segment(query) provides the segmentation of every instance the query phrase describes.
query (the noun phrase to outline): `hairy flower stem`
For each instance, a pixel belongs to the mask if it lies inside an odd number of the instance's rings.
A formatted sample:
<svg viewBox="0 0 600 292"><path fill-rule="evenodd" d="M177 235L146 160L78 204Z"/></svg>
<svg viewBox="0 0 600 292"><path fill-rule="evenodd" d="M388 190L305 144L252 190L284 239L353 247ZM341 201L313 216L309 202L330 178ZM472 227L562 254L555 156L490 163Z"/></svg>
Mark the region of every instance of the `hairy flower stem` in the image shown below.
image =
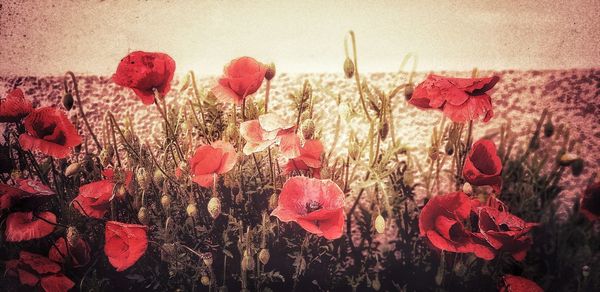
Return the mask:
<svg viewBox="0 0 600 292"><path fill-rule="evenodd" d="M361 102L365 115L370 122L372 119L367 109L367 108L363 92L361 86L360 78L359 74L357 58L357 52L355 36L354 32L351 30L349 34L351 38L353 52L354 70L354 75Z"/></svg>
<svg viewBox="0 0 600 292"><path fill-rule="evenodd" d="M160 98L159 92L155 89L154 90L155 97L154 99L154 103L161 116L163 117L167 131L167 136L171 135L171 139L172 138L179 157L182 162L184 160L184 156L182 151L178 143L176 135L173 129L170 124L166 115L166 103L164 109L161 108L158 101Z"/></svg>
<svg viewBox="0 0 600 292"><path fill-rule="evenodd" d="M265 97L265 114L268 113L268 107L270 94L271 82L270 80L267 80L266 84Z"/></svg>
<svg viewBox="0 0 600 292"><path fill-rule="evenodd" d="M78 85L77 80L73 72L69 71L65 74L70 76L72 80L73 86L73 90L75 93L75 95L78 105L79 112L83 120L86 127L97 147L99 151L103 149L97 138L90 125L88 121L85 113L83 109L83 105L81 101L80 94L78 89ZM67 84L65 80L65 87L66 85ZM66 87L65 90L67 90Z"/></svg>
<svg viewBox="0 0 600 292"><path fill-rule="evenodd" d="M122 165L121 159L120 156L118 149L118 146L115 133L115 127L112 119L109 118L110 124L110 131L112 139L113 146L115 150L115 152L117 159L118 167L121 167Z"/></svg>
<svg viewBox="0 0 600 292"><path fill-rule="evenodd" d="M364 194L365 188L363 188L365 187L361 188L355 200L354 201L352 206L347 214L346 225L346 234L351 248L356 257L356 260L358 260L360 255L358 254L357 253L356 247L354 245L352 241L351 234L352 221L352 217L356 209L363 194ZM368 180L370 176L370 171L367 171L367 172L365 176L364 181Z"/></svg>

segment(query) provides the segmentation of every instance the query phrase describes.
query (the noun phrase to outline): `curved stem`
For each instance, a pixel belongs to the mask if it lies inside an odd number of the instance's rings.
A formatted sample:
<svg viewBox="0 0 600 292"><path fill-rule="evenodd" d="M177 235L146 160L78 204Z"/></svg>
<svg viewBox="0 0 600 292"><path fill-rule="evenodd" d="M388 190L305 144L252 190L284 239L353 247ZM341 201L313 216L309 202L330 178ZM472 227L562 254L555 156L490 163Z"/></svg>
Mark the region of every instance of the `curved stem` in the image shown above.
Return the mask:
<svg viewBox="0 0 600 292"><path fill-rule="evenodd" d="M99 151L103 149L97 138L90 125L85 114L79 93L77 80L73 72L69 71L65 74L70 76L72 80L73 84L73 89L75 92L75 96L77 100L79 112L82 117L82 118L87 129L95 143Z"/></svg>
<svg viewBox="0 0 600 292"><path fill-rule="evenodd" d="M166 107L165 110L161 108L158 101L159 97L159 94L157 90L154 90L155 96L154 102L156 106L157 109L163 118L164 119L167 131L167 137L170 133L172 136L172 138L180 160L184 160L184 156L182 151L176 139L175 133L169 122L165 112Z"/></svg>
<svg viewBox="0 0 600 292"><path fill-rule="evenodd" d="M371 121L372 120L367 108L365 100L360 81L358 66L357 57L357 53L355 35L353 31L349 31L349 33L351 37L353 52L354 66L354 74L362 106L366 116L369 121Z"/></svg>

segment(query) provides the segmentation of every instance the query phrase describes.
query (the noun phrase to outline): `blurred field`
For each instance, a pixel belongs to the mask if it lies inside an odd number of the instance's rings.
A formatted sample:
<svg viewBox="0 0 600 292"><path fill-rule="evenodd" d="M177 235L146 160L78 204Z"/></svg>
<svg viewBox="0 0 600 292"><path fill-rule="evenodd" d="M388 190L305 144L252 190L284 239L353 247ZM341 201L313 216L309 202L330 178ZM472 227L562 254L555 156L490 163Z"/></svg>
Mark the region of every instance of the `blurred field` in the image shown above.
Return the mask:
<svg viewBox="0 0 600 292"><path fill-rule="evenodd" d="M565 195L574 195L580 193L590 175L600 169L600 69L574 69L572 70L479 72L479 76L498 74L501 78L492 96L495 116L487 125L479 121L475 126L475 138L496 132L503 123L510 122L512 130L518 135L527 134L532 130L543 109L548 108L556 125L563 124L571 130L571 136L580 141L575 150L586 160L586 167L582 176L568 179ZM341 95L343 101L352 100L356 103L358 99L354 82L345 78L340 74L278 74L272 82L272 108L283 116L292 115L291 102L287 97L288 92L301 89L304 79L311 82L316 98L315 111L326 149L331 148L337 110L334 96ZM106 76L85 76L80 79L79 84L85 108L97 133L101 132L103 115L109 110L119 119L129 115L133 119L138 133L152 133L162 121L154 106L147 107L134 98L130 90L117 86ZM401 93L394 101L396 134L403 143L414 149L418 159L424 166L427 161L426 152L433 126L439 123L442 114L438 112L424 112L407 105ZM36 105L59 105L63 94L62 77L14 77L0 77L0 91L4 95L7 90L18 85ZM406 73L378 73L365 76L371 85L387 92L406 81ZM366 135L368 128L365 121L355 119L343 127L342 137L334 153L345 154L345 146L343 142L350 129L355 129L361 137ZM185 103L185 97L177 93L178 85L175 80L172 91L166 100L172 105ZM205 78L199 81L199 86L207 89L215 82L216 78ZM443 75L470 76L471 72L436 72ZM415 76L415 83L420 82L426 75L422 73ZM262 99L264 95L264 85L255 98ZM81 124L80 133L86 134ZM74 109L70 115L77 115ZM519 142L523 142L527 139L523 137Z"/></svg>

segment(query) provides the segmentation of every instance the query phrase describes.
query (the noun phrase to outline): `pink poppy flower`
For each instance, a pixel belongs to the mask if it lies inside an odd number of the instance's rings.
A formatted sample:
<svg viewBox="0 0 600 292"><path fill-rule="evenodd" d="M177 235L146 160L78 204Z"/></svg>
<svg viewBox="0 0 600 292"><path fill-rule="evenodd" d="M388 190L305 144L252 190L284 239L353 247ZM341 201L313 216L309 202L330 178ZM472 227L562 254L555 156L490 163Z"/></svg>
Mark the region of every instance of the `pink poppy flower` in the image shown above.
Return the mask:
<svg viewBox="0 0 600 292"><path fill-rule="evenodd" d="M50 292L65 292L73 288L75 284L67 277L60 273L61 269L60 265L47 258L37 254L30 253L25 251L21 251L19 260L10 260L5 263L7 275L18 277L22 285L33 287L37 286L39 284L43 291Z"/></svg>
<svg viewBox="0 0 600 292"><path fill-rule="evenodd" d="M114 182L110 179L103 180L90 183L80 186L78 196L73 201L72 205L76 209L83 215L99 219L103 217L108 211L110 207L110 202L113 197L113 193L115 186Z"/></svg>
<svg viewBox="0 0 600 292"><path fill-rule="evenodd" d="M207 188L212 186L214 180L214 176L229 172L234 166L237 160L237 154L230 143L223 141L216 141L209 145L203 145L196 149L195 153L190 160L190 168L192 176L192 180L202 186Z"/></svg>
<svg viewBox="0 0 600 292"><path fill-rule="evenodd" d="M44 107L32 111L24 120L24 125L27 132L20 135L19 140L21 147L27 150L35 150L58 159L66 158L70 153L71 149L81 143L81 138L77 131L64 112L58 109L50 107Z"/></svg>
<svg viewBox="0 0 600 292"><path fill-rule="evenodd" d="M511 275L504 275L502 279L501 288L500 286L499 292L543 292L542 288L534 282L528 279L522 277Z"/></svg>
<svg viewBox="0 0 600 292"><path fill-rule="evenodd" d="M322 180L298 176L288 179L284 184L279 198L278 205L271 214L284 222L295 222L308 232L321 236L331 240L341 237L343 231L344 217L344 212L343 208L344 200L344 195L339 186L330 180Z"/></svg>
<svg viewBox="0 0 600 292"><path fill-rule="evenodd" d="M321 141L312 139L310 140L306 140L303 145L299 145L300 141L298 136L294 134L294 137L286 141L292 141L292 143L285 143L282 141L283 148L282 152L284 156L288 153L292 153L297 147L298 155L287 159L282 159L283 171L284 175L288 175L295 171L310 171L313 177L320 178L320 170L322 166L321 157L324 151L324 147ZM290 150L284 150L286 149L292 149Z"/></svg>
<svg viewBox="0 0 600 292"><path fill-rule="evenodd" d="M6 209L11 207L14 203L22 199L34 197L41 197L55 195L54 191L40 182L35 180L29 179L17 179L18 186L11 186L3 184L0 184L0 210Z"/></svg>
<svg viewBox="0 0 600 292"><path fill-rule="evenodd" d="M283 121L280 117L273 113L269 113L262 115L256 120L247 121L240 124L240 134L246 141L242 152L247 155L263 151L280 140L283 135L289 134L294 132L294 125L295 124Z"/></svg>

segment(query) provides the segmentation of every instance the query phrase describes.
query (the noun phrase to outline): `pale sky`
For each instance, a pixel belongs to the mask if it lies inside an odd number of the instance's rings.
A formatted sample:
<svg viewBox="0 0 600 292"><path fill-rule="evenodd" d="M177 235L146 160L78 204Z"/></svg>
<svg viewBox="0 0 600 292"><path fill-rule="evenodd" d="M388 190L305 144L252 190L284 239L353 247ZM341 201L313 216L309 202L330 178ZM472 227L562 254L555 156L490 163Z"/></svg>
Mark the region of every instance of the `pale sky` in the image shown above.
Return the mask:
<svg viewBox="0 0 600 292"><path fill-rule="evenodd" d="M600 67L600 0L544 1L393 1L110 1L8 1L0 0L0 75L41 75L62 74L69 69L78 73L108 75L113 73L120 59L132 50L161 51L171 55L177 63L177 75L193 68L200 76L220 74L224 64L236 57L247 55L264 62L276 62L278 72L298 73L311 72L341 72L344 58L343 41L348 30L353 29L358 37L359 68L365 72L396 72L405 53L416 52L419 57L419 70L468 70L476 66L482 69L552 69Z"/></svg>

